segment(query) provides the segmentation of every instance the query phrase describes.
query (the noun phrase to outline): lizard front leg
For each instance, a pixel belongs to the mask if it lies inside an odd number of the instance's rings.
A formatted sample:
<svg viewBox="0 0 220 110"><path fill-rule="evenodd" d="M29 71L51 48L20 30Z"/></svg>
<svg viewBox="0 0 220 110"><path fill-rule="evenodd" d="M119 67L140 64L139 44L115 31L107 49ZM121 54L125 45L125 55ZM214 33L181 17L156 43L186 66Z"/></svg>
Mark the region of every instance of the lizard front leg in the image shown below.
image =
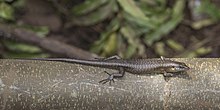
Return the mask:
<svg viewBox="0 0 220 110"><path fill-rule="evenodd" d="M97 60L101 60L105 61L109 60L122 59L120 56L116 55L113 56L105 58L100 57L102 58L94 58Z"/></svg>

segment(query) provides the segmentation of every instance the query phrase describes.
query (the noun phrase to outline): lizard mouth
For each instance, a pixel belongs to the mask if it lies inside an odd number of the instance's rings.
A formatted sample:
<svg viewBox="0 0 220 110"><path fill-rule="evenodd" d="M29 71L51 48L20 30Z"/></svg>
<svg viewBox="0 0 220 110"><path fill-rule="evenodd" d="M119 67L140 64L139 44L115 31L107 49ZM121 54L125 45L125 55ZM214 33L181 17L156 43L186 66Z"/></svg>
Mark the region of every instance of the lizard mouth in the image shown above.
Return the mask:
<svg viewBox="0 0 220 110"><path fill-rule="evenodd" d="M191 68L186 65L183 66L180 66L179 70L182 71L187 71Z"/></svg>

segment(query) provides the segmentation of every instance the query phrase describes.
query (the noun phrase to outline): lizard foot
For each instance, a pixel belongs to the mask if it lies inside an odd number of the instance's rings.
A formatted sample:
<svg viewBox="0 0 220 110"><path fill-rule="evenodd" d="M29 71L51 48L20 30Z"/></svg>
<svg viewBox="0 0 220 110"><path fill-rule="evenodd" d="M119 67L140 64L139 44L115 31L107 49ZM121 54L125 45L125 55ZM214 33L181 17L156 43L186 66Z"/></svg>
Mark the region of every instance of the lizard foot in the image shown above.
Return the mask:
<svg viewBox="0 0 220 110"><path fill-rule="evenodd" d="M107 71L103 71L109 75L108 78L104 79L98 82L104 84L108 82L109 82L109 84L110 86L112 81L114 83L115 82L114 79L114 75L109 73Z"/></svg>

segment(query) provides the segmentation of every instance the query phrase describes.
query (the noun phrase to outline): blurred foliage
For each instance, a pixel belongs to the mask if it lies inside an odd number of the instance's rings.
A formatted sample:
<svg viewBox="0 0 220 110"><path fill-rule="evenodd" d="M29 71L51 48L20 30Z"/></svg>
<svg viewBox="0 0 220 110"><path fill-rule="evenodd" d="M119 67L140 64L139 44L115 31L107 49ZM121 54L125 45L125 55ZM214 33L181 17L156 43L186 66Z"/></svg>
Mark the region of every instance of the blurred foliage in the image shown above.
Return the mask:
<svg viewBox="0 0 220 110"><path fill-rule="evenodd" d="M162 38L167 34L174 30L181 22L183 19L184 13L184 9L187 8L187 2L200 2L201 4L190 9L190 11L197 15L205 15L204 19L195 22L190 25L195 29L199 29L203 27L217 22L220 18L220 9L215 6L210 0L193 0L186 2L186 0L174 0L171 2L168 0L84 0L82 3L75 5L68 10L70 15L68 16L67 20L68 21L64 23L64 27L80 26L93 26L99 23L102 23L106 25L104 31L100 32L100 37L91 47L91 51L92 51L102 56L110 56L115 54L119 54L120 56L125 58L129 58L133 56L145 56L146 50L149 49L153 49L155 53L159 56L165 56L170 55L169 51L176 53L183 53L176 57L195 57L203 55L208 53L213 49L210 47L205 47L203 43L199 43L201 41L196 41L196 46L192 49L188 49L184 47L181 41L177 41L171 38ZM0 22L16 22L16 10L24 6L25 0L0 0ZM12 54L8 53L8 55L13 56L16 51L27 53L31 56L32 55L40 55L41 51L32 46L20 44L12 43L4 43L7 49L9 49ZM44 37L48 34L50 30L46 27L41 27L22 25L18 26L32 31L36 33L39 37ZM189 39L189 43L194 41L190 41L191 36L185 36ZM47 0L51 3L57 2L55 1L51 2L53 0ZM67 14L63 10L59 13ZM56 10L62 9L59 5ZM17 26L19 24L13 23ZM69 0L65 0L65 2Z"/></svg>
<svg viewBox="0 0 220 110"><path fill-rule="evenodd" d="M167 52L165 50L165 43L161 42L157 42L155 45L155 51L158 55L162 56L166 56L167 54Z"/></svg>
<svg viewBox="0 0 220 110"><path fill-rule="evenodd" d="M3 41L3 43L6 47L8 51L5 53L3 55L4 58L22 58L27 57L25 58L30 57L47 57L50 55L43 53L42 53L41 49L38 47L25 44L21 43L14 42L10 41Z"/></svg>
<svg viewBox="0 0 220 110"><path fill-rule="evenodd" d="M168 0L107 0L103 0L102 2L99 0L86 0L85 2L75 7L73 7L72 11L74 15L71 22L72 25L76 25L85 26L92 25L98 22L100 22L110 17L111 19L110 24L106 29L106 31L101 34L100 40L95 43L91 49L94 53L95 52L104 56L108 56L117 53L121 56L127 58L136 55L144 55L145 51L145 45L149 46L153 46L154 42L160 40L162 36L168 33L174 29L181 21L183 16L183 10L185 7L185 0L180 0L176 1L174 5L171 7L166 6Z"/></svg>
<svg viewBox="0 0 220 110"><path fill-rule="evenodd" d="M116 9L117 11L116 2L115 0L86 0L85 2L75 7L71 10L74 15L71 19L71 23L68 23L67 26L68 28L68 25L73 25L86 26L95 24L102 21L111 15Z"/></svg>
<svg viewBox="0 0 220 110"><path fill-rule="evenodd" d="M6 49L8 50L10 50L3 54L4 59L5 58L24 58L31 57L29 58L34 57L32 58L37 57L47 57L50 55L45 53L37 46L35 46L27 44L15 42L10 41L6 40L4 40L3 43ZM44 26L37 26L23 25L19 25L21 26L16 26L33 32L40 37L45 37L49 32L48 28Z"/></svg>
<svg viewBox="0 0 220 110"><path fill-rule="evenodd" d="M83 4L75 6L76 7L73 7L71 11L76 15L84 15L94 10L98 7L108 2L108 0L86 0Z"/></svg>
<svg viewBox="0 0 220 110"><path fill-rule="evenodd" d="M220 18L220 9L212 3L211 2L210 0L203 0L201 5L202 6L198 7L198 12L207 14L209 17L215 21L219 20Z"/></svg>
<svg viewBox="0 0 220 110"><path fill-rule="evenodd" d="M212 48L210 47L201 47L197 49L186 54L185 57L192 58L203 55L210 53L212 50Z"/></svg>
<svg viewBox="0 0 220 110"><path fill-rule="evenodd" d="M147 48L154 48L156 53L161 56L165 56L169 54L165 51L167 47L171 49L175 52L182 52L187 51L180 42L176 42L175 40L169 39L164 42L155 42L162 39L164 35L170 33L182 20L184 15L183 11L185 7L186 0L180 0L174 1L174 3L171 7L167 6L168 0L118 0L104 1L86 0L85 2L72 9L75 11L72 11L75 16L77 23L71 22L75 25L85 25L83 26L93 25L96 23L101 22L108 18L112 18L105 32L102 33L99 40L92 46L91 50L96 53L100 54L103 56L108 56L112 55L116 53L125 58L129 58L135 55L142 56L146 53ZM205 20L198 24L191 24L197 27L204 25L208 25L219 20L220 9L208 0L201 0L201 4L193 10L199 13L204 13L208 15L212 18L212 21L208 20ZM203 55L209 53L212 49L209 47L207 48L202 46L188 52L188 55L181 55L179 55L183 57L198 56ZM94 14L95 12L97 15L105 13L106 15L101 18L97 17L91 17L90 14ZM83 18L81 22L81 17L86 18L86 23ZM192 53L196 53L195 55L189 55ZM114 39L110 38L114 35ZM102 10L106 8L105 12ZM98 11L101 9L102 11ZM202 52L199 50L203 50ZM108 43L113 42L115 43Z"/></svg>
<svg viewBox="0 0 220 110"><path fill-rule="evenodd" d="M0 21L2 20L11 21L15 20L14 16L15 10L24 6L25 0L0 0Z"/></svg>
<svg viewBox="0 0 220 110"><path fill-rule="evenodd" d="M190 36L191 39L192 37L191 41L192 39L192 42L189 47L190 47L190 48L184 51L180 54L175 57L186 57L190 58L197 57L203 55L205 55L211 52L212 50L212 48L210 46L206 47L205 48L205 44L206 44L213 38L209 37L205 38L206 39L200 40L196 39L194 36Z"/></svg>
<svg viewBox="0 0 220 110"><path fill-rule="evenodd" d="M48 57L49 55L45 53L42 52L41 48L40 48L37 46L30 45L22 43L14 42L6 40L4 40L3 43L6 49L8 50L10 50L3 54L4 59L5 58L16 58L33 57ZM43 26L41 27L31 26L27 25L23 25L18 27L23 28L27 30L35 32L39 37L45 37L48 33L49 32L48 28Z"/></svg>
<svg viewBox="0 0 220 110"><path fill-rule="evenodd" d="M179 43L174 40L170 39L169 38L166 42L169 47L176 51L183 51L184 49L184 47Z"/></svg>
<svg viewBox="0 0 220 110"><path fill-rule="evenodd" d="M194 3L196 4L200 4L198 5L194 5L192 6L194 10L191 11L193 11L192 16L194 16L198 18L200 20L196 20L192 25L193 28L196 29L200 29L204 27L208 26L217 22L220 20L220 9L212 3L211 2L210 0L202 0L198 1L196 1L200 3Z"/></svg>
<svg viewBox="0 0 220 110"><path fill-rule="evenodd" d="M8 50L10 50L3 54L4 59L5 58L22 57L47 57L48 55L49 54L42 53L41 49L39 47L26 44L4 40L3 43L6 49ZM25 2L25 0L0 0L0 22L9 22L7 21L15 22L15 10L20 8L24 6ZM45 37L49 32L48 28L45 26L40 26L22 25L17 24L16 27L23 28L34 32L40 37Z"/></svg>
<svg viewBox="0 0 220 110"><path fill-rule="evenodd" d="M3 2L0 2L0 18L7 20L13 20L14 18L14 9L9 5Z"/></svg>
<svg viewBox="0 0 220 110"><path fill-rule="evenodd" d="M38 37L42 37L41 38L46 36L49 32L49 30L47 26L38 26L24 25L19 25L20 28L24 28L24 29L34 32Z"/></svg>

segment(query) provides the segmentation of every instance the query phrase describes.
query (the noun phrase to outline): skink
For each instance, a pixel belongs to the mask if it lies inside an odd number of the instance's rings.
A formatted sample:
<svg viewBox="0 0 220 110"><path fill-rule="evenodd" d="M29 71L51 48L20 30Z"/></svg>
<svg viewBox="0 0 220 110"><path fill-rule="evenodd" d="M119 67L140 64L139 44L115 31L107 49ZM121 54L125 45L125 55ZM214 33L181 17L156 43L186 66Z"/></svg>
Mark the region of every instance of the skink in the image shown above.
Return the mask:
<svg viewBox="0 0 220 110"><path fill-rule="evenodd" d="M118 71L119 72L110 74L106 72L109 76L108 78L100 81L100 83L104 83L108 82L111 84L112 80L114 83L114 78L120 78L124 76L125 72L128 72L133 74L137 74L156 73L162 73L166 78L166 76L170 76L173 72L174 73L184 72L190 69L185 63L181 62L174 61L166 59L162 57L160 58L162 59L122 59L118 56L113 56L111 57L102 59L94 60L86 60L78 59L58 58L36 58L31 60L53 61L63 62L70 63L81 64L91 66L107 68L118 70Z"/></svg>

